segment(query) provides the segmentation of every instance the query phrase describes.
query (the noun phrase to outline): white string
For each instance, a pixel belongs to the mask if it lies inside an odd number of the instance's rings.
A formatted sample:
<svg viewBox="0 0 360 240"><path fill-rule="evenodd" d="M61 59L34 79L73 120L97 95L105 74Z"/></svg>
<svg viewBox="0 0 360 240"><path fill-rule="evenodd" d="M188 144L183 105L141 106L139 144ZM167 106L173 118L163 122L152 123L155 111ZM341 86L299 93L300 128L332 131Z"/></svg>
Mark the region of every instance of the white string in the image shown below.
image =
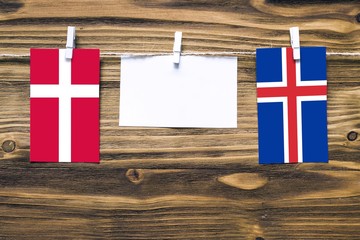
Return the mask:
<svg viewBox="0 0 360 240"><path fill-rule="evenodd" d="M186 55L205 56L228 56L249 55L254 55L257 53L254 51L240 51L238 52L182 52L181 55L186 56ZM124 56L130 57L128 56L162 56L171 55L174 53L167 52L169 53L161 52L153 52L141 53L119 52L102 52L101 51L100 56L115 56L119 57ZM326 55L331 56L360 56L360 52L327 52ZM0 54L0 57L4 57L4 58L8 57L12 57L16 58L17 57L30 57L30 54Z"/></svg>
<svg viewBox="0 0 360 240"><path fill-rule="evenodd" d="M28 57L31 55L27 54L0 54L0 57Z"/></svg>
<svg viewBox="0 0 360 240"><path fill-rule="evenodd" d="M327 52L326 55L330 55L331 57L331 55L338 56L360 56L360 53L356 52L351 53L349 52Z"/></svg>

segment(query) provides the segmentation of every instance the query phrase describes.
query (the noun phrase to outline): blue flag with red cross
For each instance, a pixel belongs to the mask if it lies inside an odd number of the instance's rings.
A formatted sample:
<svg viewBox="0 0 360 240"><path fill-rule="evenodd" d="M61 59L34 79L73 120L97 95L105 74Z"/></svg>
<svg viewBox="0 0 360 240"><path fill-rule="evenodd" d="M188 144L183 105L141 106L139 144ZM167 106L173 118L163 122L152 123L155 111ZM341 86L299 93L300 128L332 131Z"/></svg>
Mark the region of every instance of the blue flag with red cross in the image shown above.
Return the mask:
<svg viewBox="0 0 360 240"><path fill-rule="evenodd" d="M301 60L293 60L293 48L275 48L257 49L256 54L256 66L257 88L259 159L259 164L273 164L290 163L313 162L328 162L327 114L327 89L326 66L326 47L300 47Z"/></svg>

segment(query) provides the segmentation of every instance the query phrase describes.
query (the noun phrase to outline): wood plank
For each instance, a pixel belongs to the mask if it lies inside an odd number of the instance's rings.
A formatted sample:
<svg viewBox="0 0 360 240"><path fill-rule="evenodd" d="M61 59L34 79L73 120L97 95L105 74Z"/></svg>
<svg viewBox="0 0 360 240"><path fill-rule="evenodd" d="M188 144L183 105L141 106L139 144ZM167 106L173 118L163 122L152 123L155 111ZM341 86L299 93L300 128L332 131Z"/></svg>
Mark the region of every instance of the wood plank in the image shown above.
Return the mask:
<svg viewBox="0 0 360 240"><path fill-rule="evenodd" d="M10 5L11 11L0 16L1 24L0 39L2 43L0 47L1 53L27 53L30 47L64 47L66 36L66 26L72 24L78 26L77 37L77 46L82 48L95 47L100 47L102 51L144 52L149 51L172 51L173 33L176 29L184 32L183 51L215 51L254 50L258 47L285 46L289 44L289 27L296 25L301 28L301 41L303 45L325 45L332 51L359 52L360 45L358 36L360 28L355 18L360 11L360 6L355 2L337 3L333 4L301 5L289 4L285 5L269 4L264 0L216 1L212 4L206 4L202 1L183 1L179 3L163 0L141 1L114 1L98 2L90 0L71 0L51 2L44 0L13 1L18 3L19 9L14 10L14 4Z"/></svg>
<svg viewBox="0 0 360 240"><path fill-rule="evenodd" d="M135 169L136 174L126 174L124 170L115 168L110 164L92 165L69 165L63 164L55 168L53 164L34 164L18 163L6 168L1 169L0 207L2 215L0 228L2 236L9 237L22 233L29 237L51 238L59 235L69 237L119 237L123 239L183 239L208 238L212 239L237 238L254 239L259 236L269 239L294 239L299 238L342 239L359 234L359 195L360 191L358 187L359 165L353 166L338 162L328 164L321 164L321 169L315 164L299 166L289 165L280 167L268 166L260 166L247 170L243 168L236 170L196 170L192 169L162 170Z"/></svg>
<svg viewBox="0 0 360 240"><path fill-rule="evenodd" d="M101 60L101 164L29 164L29 57L6 57L2 54L26 55L32 47L64 48L67 25L77 25L77 48L100 48L102 52L172 52L174 30L184 31L183 50L187 52L253 52L260 47L289 46L289 26L299 26L301 30L301 42L303 46L326 45L328 53L360 53L359 1L345 1L217 0L212 1L192 0L124 0L120 1L66 0L56 1L34 0L11 0L0 3L0 147L0 239L15 239L194 239L356 239L360 234L360 137L355 137L360 131L360 92L359 73L360 55L328 55L328 100L329 164L257 165L257 117L255 87L255 55L238 55L238 129L208 129L118 128L118 115L120 58L112 56L103 56Z"/></svg>

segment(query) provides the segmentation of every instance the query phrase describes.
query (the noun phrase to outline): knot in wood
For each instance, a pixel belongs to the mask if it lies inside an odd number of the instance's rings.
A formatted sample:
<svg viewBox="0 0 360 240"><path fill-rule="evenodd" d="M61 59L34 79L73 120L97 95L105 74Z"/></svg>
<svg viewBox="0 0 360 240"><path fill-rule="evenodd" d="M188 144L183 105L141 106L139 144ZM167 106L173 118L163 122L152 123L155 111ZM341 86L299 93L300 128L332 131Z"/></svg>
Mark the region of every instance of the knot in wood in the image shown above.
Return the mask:
<svg viewBox="0 0 360 240"><path fill-rule="evenodd" d="M260 237L256 237L256 239L254 240L266 240L264 238Z"/></svg>
<svg viewBox="0 0 360 240"><path fill-rule="evenodd" d="M9 153L14 151L16 147L16 145L15 141L11 140L5 140L2 145L2 148L4 152Z"/></svg>
<svg viewBox="0 0 360 240"><path fill-rule="evenodd" d="M352 131L348 133L347 137L349 141L355 141L357 139L358 135L358 133L354 131Z"/></svg>
<svg viewBox="0 0 360 240"><path fill-rule="evenodd" d="M360 14L359 12L356 16L356 20L359 24L360 22Z"/></svg>
<svg viewBox="0 0 360 240"><path fill-rule="evenodd" d="M144 178L144 175L142 170L138 169L128 169L125 175L126 175L127 179L131 182L135 184L138 184L142 182Z"/></svg>

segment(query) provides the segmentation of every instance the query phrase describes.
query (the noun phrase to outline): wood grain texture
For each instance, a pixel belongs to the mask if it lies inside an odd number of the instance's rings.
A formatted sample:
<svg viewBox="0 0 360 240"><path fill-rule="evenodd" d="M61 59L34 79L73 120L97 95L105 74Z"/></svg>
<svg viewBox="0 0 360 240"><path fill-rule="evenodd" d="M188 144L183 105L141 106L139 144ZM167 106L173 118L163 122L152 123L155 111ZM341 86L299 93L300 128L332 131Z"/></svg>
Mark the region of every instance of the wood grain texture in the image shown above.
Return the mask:
<svg viewBox="0 0 360 240"><path fill-rule="evenodd" d="M118 123L120 64L118 57L104 56L101 60L101 164L29 164L29 57L0 57L0 239L259 239L360 239L360 137L347 139L350 132L360 133L360 56L328 56L328 98L329 164L257 165L257 126L255 80L255 55L240 55L238 62L238 129L119 128ZM299 26L301 30L301 44L305 46L320 45L326 46L328 52L360 52L359 1L317 1L213 0L109 0L105 1L83 0L50 1L42 0L0 0L0 54L29 54L29 48L38 47L64 48L67 25L77 25L77 48L100 48L102 52L172 52L173 31L183 31L183 51L209 52L216 51L253 51L260 47L280 47L289 45L289 26Z"/></svg>

